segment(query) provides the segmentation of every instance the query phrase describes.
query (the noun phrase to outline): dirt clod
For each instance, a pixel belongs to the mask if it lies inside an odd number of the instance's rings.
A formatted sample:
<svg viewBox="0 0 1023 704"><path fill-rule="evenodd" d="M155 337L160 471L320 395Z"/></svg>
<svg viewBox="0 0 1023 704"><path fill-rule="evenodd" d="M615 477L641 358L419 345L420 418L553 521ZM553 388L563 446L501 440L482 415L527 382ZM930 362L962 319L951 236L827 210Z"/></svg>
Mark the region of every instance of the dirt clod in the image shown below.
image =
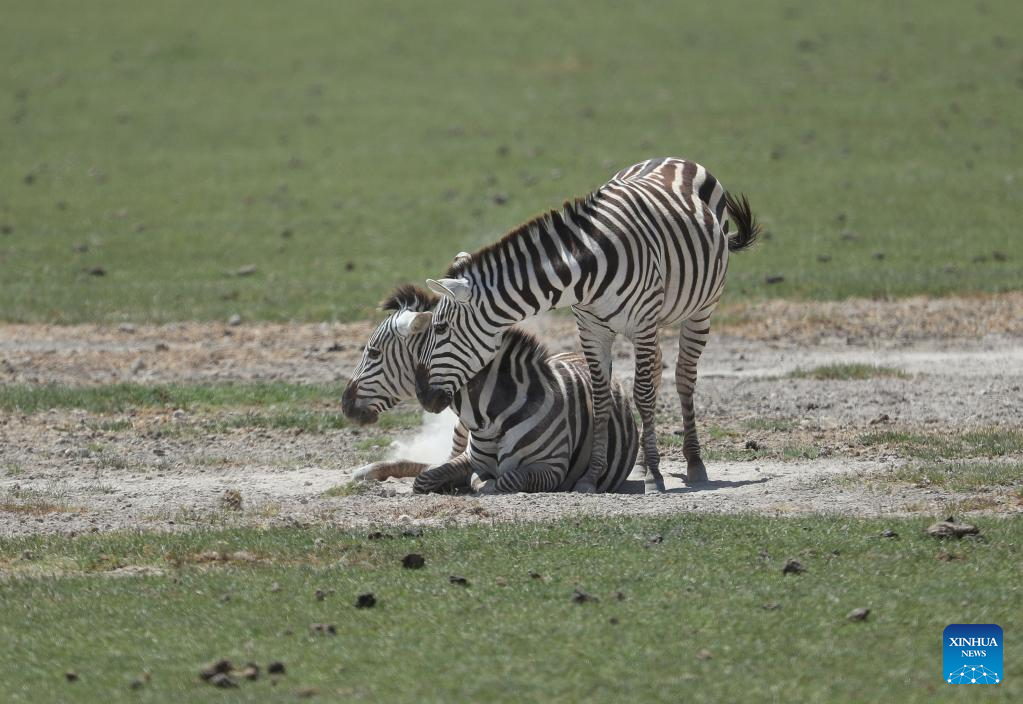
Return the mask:
<svg viewBox="0 0 1023 704"><path fill-rule="evenodd" d="M221 498L221 503L224 508L235 511L241 511L243 507L242 496L240 492L236 490L226 490Z"/></svg>
<svg viewBox="0 0 1023 704"><path fill-rule="evenodd" d="M275 675L281 675L285 674L286 670L285 664L280 661L273 661L268 664L267 669L267 673Z"/></svg>
<svg viewBox="0 0 1023 704"><path fill-rule="evenodd" d="M936 523L928 527L926 532L929 536L941 539L952 538L958 539L968 535L976 535L980 534L979 528L969 524L953 523L950 516L950 520Z"/></svg>
<svg viewBox="0 0 1023 704"><path fill-rule="evenodd" d="M859 622L866 621L872 609L865 607L861 607L852 610L846 615L846 619L852 622Z"/></svg>
<svg viewBox="0 0 1023 704"><path fill-rule="evenodd" d="M66 681L71 682L75 682L79 680L79 676L76 672L72 671L65 672L65 677Z"/></svg>
<svg viewBox="0 0 1023 704"><path fill-rule="evenodd" d="M407 569L419 569L425 566L425 560L422 555L415 553L409 553L402 560L402 566Z"/></svg>
<svg viewBox="0 0 1023 704"><path fill-rule="evenodd" d="M200 671L200 678L208 681L218 674L225 674L233 671L233 665L231 661L227 659L222 659L210 663L204 666Z"/></svg>
<svg viewBox="0 0 1023 704"><path fill-rule="evenodd" d="M580 603L594 602L599 600L598 597L585 592L579 589L573 591L572 600L576 603Z"/></svg>
<svg viewBox="0 0 1023 704"><path fill-rule="evenodd" d="M365 593L358 595L355 606L358 608L372 608L376 605L377 601L373 593Z"/></svg>
<svg viewBox="0 0 1023 704"><path fill-rule="evenodd" d="M783 574L799 574L804 572L805 570L804 566L797 560L793 559L788 559L785 564L782 570Z"/></svg>

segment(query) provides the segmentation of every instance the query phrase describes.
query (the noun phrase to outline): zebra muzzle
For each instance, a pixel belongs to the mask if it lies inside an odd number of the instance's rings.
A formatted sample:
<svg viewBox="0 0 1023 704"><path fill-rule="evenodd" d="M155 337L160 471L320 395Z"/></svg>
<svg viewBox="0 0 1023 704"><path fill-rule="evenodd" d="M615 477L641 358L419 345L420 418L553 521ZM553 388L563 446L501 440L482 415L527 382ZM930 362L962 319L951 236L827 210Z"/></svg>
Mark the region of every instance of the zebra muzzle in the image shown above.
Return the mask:
<svg viewBox="0 0 1023 704"><path fill-rule="evenodd" d="M427 369L424 365L418 365L416 369L416 392L418 400L425 410L432 413L440 413L452 403L453 398L451 393L443 389L434 387L429 384L429 375Z"/></svg>
<svg viewBox="0 0 1023 704"><path fill-rule="evenodd" d="M360 403L358 392L358 382L353 380L346 388L342 395L341 404L342 412L346 418L358 424L372 424L376 422L378 418L378 413L374 410Z"/></svg>

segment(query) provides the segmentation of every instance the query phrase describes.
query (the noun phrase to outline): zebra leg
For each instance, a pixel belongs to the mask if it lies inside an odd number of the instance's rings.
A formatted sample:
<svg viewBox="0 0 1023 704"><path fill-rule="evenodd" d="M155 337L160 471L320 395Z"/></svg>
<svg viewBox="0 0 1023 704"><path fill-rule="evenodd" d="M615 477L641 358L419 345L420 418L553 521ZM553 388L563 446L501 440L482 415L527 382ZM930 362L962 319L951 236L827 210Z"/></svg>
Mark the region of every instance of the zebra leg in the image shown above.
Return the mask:
<svg viewBox="0 0 1023 704"><path fill-rule="evenodd" d="M371 480L382 481L388 478L416 477L430 466L425 463L421 463L405 460L396 460L394 461L379 461L364 466L355 471L352 476L352 481L366 481Z"/></svg>
<svg viewBox="0 0 1023 704"><path fill-rule="evenodd" d="M575 484L574 491L582 493L595 493L599 479L606 473L607 459L608 423L611 407L611 397L610 386L612 361L611 350L616 333L592 317L576 309L575 311L582 347L590 372L592 391L592 429L593 441L588 469Z"/></svg>
<svg viewBox="0 0 1023 704"><path fill-rule="evenodd" d="M518 467L503 474L496 481L496 493L514 493L521 492L534 493L555 491L565 477L566 471L549 464L533 464Z"/></svg>
<svg viewBox="0 0 1023 704"><path fill-rule="evenodd" d="M636 363L634 385L634 401L642 421L642 446L648 491L664 492L665 488L663 477L659 469L659 456L654 418L656 407L656 401L661 379L661 351L656 327L633 337Z"/></svg>
<svg viewBox="0 0 1023 704"><path fill-rule="evenodd" d="M473 472L473 468L468 458L463 454L444 463L425 470L418 475L413 485L413 492L419 494L444 492L468 486L470 478Z"/></svg>
<svg viewBox="0 0 1023 704"><path fill-rule="evenodd" d="M695 413L693 397L697 378L697 364L708 339L710 330L710 313L706 313L703 317L688 320L682 323L679 339L679 351L676 367L676 385L681 403L683 422L683 453L687 463L687 484L706 482L708 478L705 466L701 458L700 445L696 430Z"/></svg>

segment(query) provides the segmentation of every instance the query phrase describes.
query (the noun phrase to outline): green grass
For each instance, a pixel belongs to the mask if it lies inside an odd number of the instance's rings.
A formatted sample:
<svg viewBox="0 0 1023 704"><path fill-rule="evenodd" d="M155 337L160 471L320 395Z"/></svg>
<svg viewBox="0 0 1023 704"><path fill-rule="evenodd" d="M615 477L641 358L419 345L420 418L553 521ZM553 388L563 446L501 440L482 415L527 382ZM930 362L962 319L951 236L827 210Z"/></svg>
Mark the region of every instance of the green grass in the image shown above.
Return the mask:
<svg viewBox="0 0 1023 704"><path fill-rule="evenodd" d="M331 488L323 492L323 496L330 497L347 497L360 495L368 492L372 487L369 482L357 481L351 481Z"/></svg>
<svg viewBox="0 0 1023 704"><path fill-rule="evenodd" d="M910 378L909 374L899 369L877 365L857 363L842 363L836 364L823 365L810 369L797 369L785 375L789 378L807 378L817 380L863 380L873 378Z"/></svg>
<svg viewBox="0 0 1023 704"><path fill-rule="evenodd" d="M1013 29L1023 23L1023 5L1005 0L966 5L951 0L813 5L785 0L621 3L479 3L308 2L300 9L268 1L160 4L109 0L81 5L42 0L7 0L0 25L0 144L0 317L17 321L163 321L177 319L362 319L394 283L441 273L457 251L481 246L531 215L598 186L617 169L651 155L683 155L705 163L733 191L745 191L770 234L755 250L733 259L725 302L772 296L825 298L1018 289L1023 273L1012 212L1020 211L1023 145L1015 132L1023 103L1023 69Z"/></svg>
<svg viewBox="0 0 1023 704"><path fill-rule="evenodd" d="M941 543L922 535L928 519L769 518L754 516L685 516L670 518L613 518L427 531L421 538L396 536L377 540L328 528L209 531L168 535L121 534L0 540L0 564L8 576L0 593L0 636L11 654L0 661L5 701L127 702L294 701L298 689L316 687L322 701L890 701L969 701L976 691L945 685L941 678L940 634L948 623L998 623L1008 635L1020 630L1023 604L1013 552L1023 539L1023 520L984 520L983 539ZM222 656L239 663L283 660L288 671L274 687L266 677L232 691L215 691L197 680L200 665ZM996 691L1005 702L1023 697L1023 670L1017 657L1006 657L1004 679ZM113 578L104 572L136 564L157 568L163 575ZM421 570L402 569L400 559L409 552L422 553L427 565ZM370 590L379 602L374 609L354 609L355 596ZM866 623L849 623L844 616L858 606L873 609ZM806 572L785 577L781 568L787 558L800 559ZM312 623L333 624L337 637L310 635ZM128 682L147 670L152 679L138 692ZM600 600L574 604L576 588ZM449 584L449 575L464 576L469 586ZM885 528L899 532L898 540L878 537ZM79 673L78 683L64 682L67 669Z"/></svg>
<svg viewBox="0 0 1023 704"><path fill-rule="evenodd" d="M859 443L866 446L891 445L896 447L900 455L930 460L939 459L955 459L985 457L998 457L1023 453L1023 431L1018 429L994 427L954 433L930 433L890 430L877 431L861 435L858 439Z"/></svg>
<svg viewBox="0 0 1023 704"><path fill-rule="evenodd" d="M911 483L915 485L937 487L957 492L965 492L981 490L997 487L1016 486L1023 487L1023 462L992 462L956 461L945 463L930 463L907 465L896 469L884 475L886 480Z"/></svg>
<svg viewBox="0 0 1023 704"><path fill-rule="evenodd" d="M266 382L262 383L236 383L205 385L191 384L142 385L129 383L89 386L11 384L0 387L0 410L25 413L32 413L55 408L76 408L95 413L121 412L133 408L172 408L176 409L211 408L234 406L260 406L278 404L340 403L343 385L310 385L285 382Z"/></svg>

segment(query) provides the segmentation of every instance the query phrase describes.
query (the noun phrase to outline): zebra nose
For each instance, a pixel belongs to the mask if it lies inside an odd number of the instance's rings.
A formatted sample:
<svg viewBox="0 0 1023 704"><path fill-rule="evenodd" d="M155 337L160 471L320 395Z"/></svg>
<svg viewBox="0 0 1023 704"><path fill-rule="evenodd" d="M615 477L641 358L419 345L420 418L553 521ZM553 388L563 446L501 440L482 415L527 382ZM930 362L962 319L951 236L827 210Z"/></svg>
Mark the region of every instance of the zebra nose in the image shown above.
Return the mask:
<svg viewBox="0 0 1023 704"><path fill-rule="evenodd" d="M433 413L439 413L451 404L452 400L452 394L442 389L431 386L429 382L429 376L425 365L418 365L416 369L416 391L417 397L424 409Z"/></svg>
<svg viewBox="0 0 1023 704"><path fill-rule="evenodd" d="M365 405L360 405L360 400L358 395L359 387L358 382L353 380L347 387L342 395L341 404L342 412L346 418L353 421L358 424L371 424L376 422L378 418L378 413Z"/></svg>

